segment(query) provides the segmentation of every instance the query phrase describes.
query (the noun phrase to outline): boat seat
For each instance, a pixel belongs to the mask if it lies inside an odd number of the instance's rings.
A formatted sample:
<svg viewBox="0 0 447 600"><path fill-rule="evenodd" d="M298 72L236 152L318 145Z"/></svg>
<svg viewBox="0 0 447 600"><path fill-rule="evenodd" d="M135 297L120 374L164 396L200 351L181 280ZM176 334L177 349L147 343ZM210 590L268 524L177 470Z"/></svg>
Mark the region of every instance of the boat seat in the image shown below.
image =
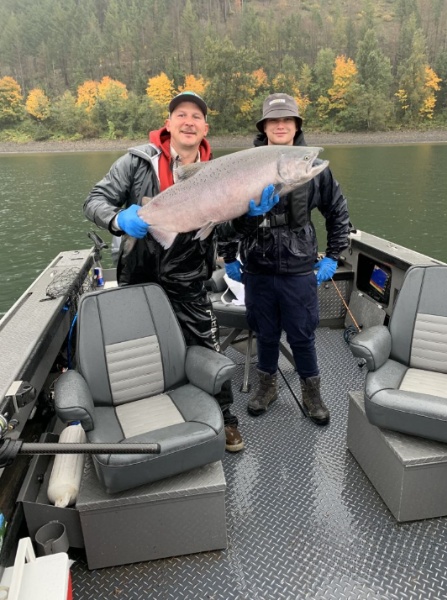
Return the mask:
<svg viewBox="0 0 447 600"><path fill-rule="evenodd" d="M153 283L92 292L80 298L77 327L77 369L62 374L55 387L55 405L58 416L65 422L80 420L90 443L159 443L161 454L106 454L93 456L96 473L108 492L119 492L171 476L222 459L225 446L224 424L220 408L214 397L221 389L223 383L231 379L236 367L230 359L214 350L197 346L186 347L182 331L167 296L160 286Z"/></svg>
<svg viewBox="0 0 447 600"><path fill-rule="evenodd" d="M365 330L352 338L350 346L354 355L365 360L368 371L364 389L365 411L369 421L379 427L447 443L447 266L442 265L418 266L410 267L407 271L388 326L378 325Z"/></svg>
<svg viewBox="0 0 447 600"><path fill-rule="evenodd" d="M226 338L222 341L221 346L222 351L225 351L230 344L234 344L239 337L245 334L245 356L244 373L240 392L249 392L250 388L249 383L249 377L252 355L256 353L256 342L254 333L249 327L246 317L246 309L245 305L236 305L230 302L235 297L228 288L224 279L225 269L219 266L213 271L212 276L206 283L219 327L228 329L229 332ZM292 352L280 341L280 350L292 365L295 368ZM238 349L239 342L237 342L236 348Z"/></svg>

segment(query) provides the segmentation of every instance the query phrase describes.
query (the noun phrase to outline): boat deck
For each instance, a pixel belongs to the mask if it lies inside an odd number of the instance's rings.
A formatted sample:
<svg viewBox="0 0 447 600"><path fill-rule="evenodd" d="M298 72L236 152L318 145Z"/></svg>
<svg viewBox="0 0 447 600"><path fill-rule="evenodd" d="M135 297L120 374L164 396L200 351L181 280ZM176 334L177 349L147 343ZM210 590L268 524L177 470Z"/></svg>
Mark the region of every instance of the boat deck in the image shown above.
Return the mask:
<svg viewBox="0 0 447 600"><path fill-rule="evenodd" d="M228 546L225 550L89 571L82 551L69 551L72 559L73 595L77 600L256 600L347 599L364 600L385 599L438 600L447 596L447 518L442 518L401 524L397 523L346 447L348 402L347 391L361 389L365 375L343 339L343 331L320 327L317 332L317 349L321 369L323 394L331 410L331 421L328 427L318 427L305 417L293 396L300 397L298 376L285 358L281 357L280 368L283 375L279 398L265 415L255 418L246 412L247 394L240 393L235 383L235 409L246 444L245 451L234 455L226 453L223 463L227 482L226 499ZM242 382L244 357L231 346L226 353L239 364L235 382ZM249 379L254 385L255 357Z"/></svg>

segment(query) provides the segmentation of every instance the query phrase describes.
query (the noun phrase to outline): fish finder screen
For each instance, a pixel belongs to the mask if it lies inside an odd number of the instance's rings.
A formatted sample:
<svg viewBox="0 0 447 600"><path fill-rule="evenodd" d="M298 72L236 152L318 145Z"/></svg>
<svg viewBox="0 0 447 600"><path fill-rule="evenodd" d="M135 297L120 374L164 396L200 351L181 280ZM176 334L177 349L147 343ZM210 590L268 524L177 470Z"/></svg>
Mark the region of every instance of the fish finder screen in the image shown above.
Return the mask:
<svg viewBox="0 0 447 600"><path fill-rule="evenodd" d="M372 272L369 284L382 295L385 293L385 289L389 278L389 274L384 270L376 265L375 265Z"/></svg>

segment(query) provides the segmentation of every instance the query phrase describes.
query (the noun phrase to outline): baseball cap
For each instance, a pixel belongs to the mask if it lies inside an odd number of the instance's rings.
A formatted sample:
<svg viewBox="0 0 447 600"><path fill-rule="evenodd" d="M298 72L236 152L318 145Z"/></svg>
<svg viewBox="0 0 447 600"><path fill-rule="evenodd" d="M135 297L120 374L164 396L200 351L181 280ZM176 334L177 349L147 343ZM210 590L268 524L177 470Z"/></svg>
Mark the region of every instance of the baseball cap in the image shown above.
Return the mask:
<svg viewBox="0 0 447 600"><path fill-rule="evenodd" d="M192 91L183 91L172 99L169 104L168 110L169 110L170 115L180 103L185 102L192 102L196 104L204 115L206 120L207 114L207 106L205 102L199 95Z"/></svg>
<svg viewBox="0 0 447 600"><path fill-rule="evenodd" d="M298 106L296 100L292 97L283 93L276 93L268 96L263 103L263 117L256 124L257 129L262 133L264 133L263 123L265 119L270 119L289 117L295 117L298 122L298 129L301 129L302 123L303 120L299 114Z"/></svg>

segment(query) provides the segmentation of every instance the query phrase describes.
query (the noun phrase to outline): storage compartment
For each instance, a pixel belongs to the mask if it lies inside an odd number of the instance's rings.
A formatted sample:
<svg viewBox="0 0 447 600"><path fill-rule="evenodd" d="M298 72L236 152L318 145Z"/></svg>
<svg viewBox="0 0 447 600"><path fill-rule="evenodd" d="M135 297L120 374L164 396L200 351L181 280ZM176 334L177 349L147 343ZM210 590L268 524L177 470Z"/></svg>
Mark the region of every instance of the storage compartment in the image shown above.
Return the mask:
<svg viewBox="0 0 447 600"><path fill-rule="evenodd" d="M225 509L225 480L221 462L213 463L130 491L114 494L107 494L98 480L92 463L89 457L86 464L77 505L79 511L84 538L88 567L93 569L227 548Z"/></svg>
<svg viewBox="0 0 447 600"><path fill-rule="evenodd" d="M379 428L369 423L364 409L363 392L349 392L349 403L347 444L350 451L396 519L401 522L438 517L447 515L447 444L407 435Z"/></svg>
<svg viewBox="0 0 447 600"><path fill-rule="evenodd" d="M63 508L56 507L49 502L47 495L48 484L51 473L54 457L43 455L35 455L32 460L27 474L18 496L18 501L22 503L29 535L33 540L38 529L50 521L57 520L66 526L70 547L83 548L84 544L78 510L74 506ZM54 433L46 433L41 437L40 442L56 443L60 437Z"/></svg>

